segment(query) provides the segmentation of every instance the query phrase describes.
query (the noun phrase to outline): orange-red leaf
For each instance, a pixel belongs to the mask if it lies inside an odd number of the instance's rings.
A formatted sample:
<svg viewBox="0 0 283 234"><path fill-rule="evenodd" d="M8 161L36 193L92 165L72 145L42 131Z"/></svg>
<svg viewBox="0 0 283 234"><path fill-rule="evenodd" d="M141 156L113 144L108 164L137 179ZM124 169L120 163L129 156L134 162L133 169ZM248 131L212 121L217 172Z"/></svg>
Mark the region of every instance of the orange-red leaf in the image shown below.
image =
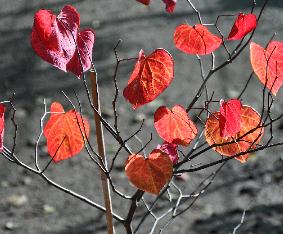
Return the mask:
<svg viewBox="0 0 283 234"><path fill-rule="evenodd" d="M256 128L261 125L260 121L261 119L259 114L252 108L248 106L243 106L241 110L241 130L235 136L231 137L221 137L220 133L219 122L220 116L220 112L216 112L210 115L210 116L207 120L205 127L205 136L207 141L209 145L217 144L221 144L236 141L233 143L215 147L213 149L222 155L227 156L232 156L249 150L254 149L259 142L262 137L264 131L263 127ZM234 158L243 163L246 162L249 155L247 153ZM236 140L244 135L238 142ZM250 131L250 133L246 135L244 134ZM252 131L250 130L254 129L256 130Z"/></svg>
<svg viewBox="0 0 283 234"><path fill-rule="evenodd" d="M283 43L278 41L272 41L268 46L266 50L258 44L251 42L250 47L250 58L253 69L255 73L258 77L261 83L267 87L275 96L283 83Z"/></svg>
<svg viewBox="0 0 283 234"><path fill-rule="evenodd" d="M84 118L79 114L81 113L71 110L65 113L63 108L60 103L54 102L51 106L51 115L45 126L43 131L47 141L48 152L53 159L54 162L58 162L76 155L82 150L85 144L85 138L89 136L89 124L86 118Z"/></svg>
<svg viewBox="0 0 283 234"><path fill-rule="evenodd" d="M232 136L239 132L241 128L241 111L242 105L240 101L236 99L232 99L228 101L221 100L220 103L220 120L219 118L220 126L220 133L221 137L227 137Z"/></svg>
<svg viewBox="0 0 283 234"><path fill-rule="evenodd" d="M164 186L165 184L169 182L172 176L173 170L173 165L168 155L160 150L156 149L151 152L151 154L145 159L142 155L136 154L130 155L126 163L125 168L126 174L130 182L138 188L146 192L158 195L160 191Z"/></svg>
<svg viewBox="0 0 283 234"><path fill-rule="evenodd" d="M240 13L235 21L227 40L240 40L245 37L245 36L256 28L257 24L257 22L256 15L252 14L248 14L246 15L242 13Z"/></svg>
<svg viewBox="0 0 283 234"><path fill-rule="evenodd" d="M175 105L171 110L164 106L158 108L154 115L154 125L160 137L166 141L172 144L182 145L187 146L195 137L197 133L197 129L193 122L191 121L183 107L179 105Z"/></svg>
<svg viewBox="0 0 283 234"><path fill-rule="evenodd" d="M189 54L193 54L204 55L209 54L216 50L222 43L222 39L216 35L211 33L206 27L200 24L193 26L188 25L186 24L182 24L177 27L174 34L174 42L176 47L180 50L184 52Z"/></svg>
<svg viewBox="0 0 283 234"><path fill-rule="evenodd" d="M4 133L4 128L5 124L4 113L6 108L4 104L0 104L0 152L4 151L3 150Z"/></svg>
<svg viewBox="0 0 283 234"><path fill-rule="evenodd" d="M124 97L132 104L132 108L135 109L142 105L150 102L157 98L169 85L172 82L174 74L174 64L172 56L166 50L162 49L158 49L148 56L146 56L142 50L140 51L139 58L134 68L133 72L123 93Z"/></svg>

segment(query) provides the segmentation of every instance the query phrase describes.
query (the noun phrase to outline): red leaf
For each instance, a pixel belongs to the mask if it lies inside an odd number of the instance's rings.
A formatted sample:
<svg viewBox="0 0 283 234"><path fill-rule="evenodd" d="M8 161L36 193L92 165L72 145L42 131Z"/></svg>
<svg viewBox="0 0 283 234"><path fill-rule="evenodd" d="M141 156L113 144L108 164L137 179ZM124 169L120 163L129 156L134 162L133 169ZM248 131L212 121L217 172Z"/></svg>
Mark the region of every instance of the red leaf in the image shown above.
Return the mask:
<svg viewBox="0 0 283 234"><path fill-rule="evenodd" d="M79 153L83 148L85 144L85 138L89 136L89 124L86 118L81 117L80 113L73 110L71 110L65 113L63 108L60 103L54 102L51 106L51 115L44 128L43 132L46 138L48 151L54 162L58 162L65 159L72 157Z"/></svg>
<svg viewBox="0 0 283 234"><path fill-rule="evenodd" d="M169 85L172 82L174 74L174 64L172 56L164 49L158 49L148 56L145 56L144 52L141 50L139 54L139 58L135 66L127 86L123 92L124 97L132 104L132 108L135 109L156 99Z"/></svg>
<svg viewBox="0 0 283 234"><path fill-rule="evenodd" d="M223 100L220 101L220 117L219 121L220 133L221 137L228 137L232 136L236 134L240 131L241 127L241 111L242 105L240 101L236 99L232 99L226 102Z"/></svg>
<svg viewBox="0 0 283 234"><path fill-rule="evenodd" d="M245 36L256 28L257 24L257 22L256 15L252 14L248 14L246 15L242 13L240 13L235 21L227 40L240 40L245 37Z"/></svg>
<svg viewBox="0 0 283 234"><path fill-rule="evenodd" d="M159 136L166 141L172 144L182 145L187 146L195 137L197 133L197 129L193 122L189 118L184 108L180 105L176 105L171 110L164 106L158 108L154 115L154 125Z"/></svg>
<svg viewBox="0 0 283 234"><path fill-rule="evenodd" d="M144 4L145 5L149 5L150 1L151 0L135 0L137 1Z"/></svg>
<svg viewBox="0 0 283 234"><path fill-rule="evenodd" d="M84 72L90 69L92 64L91 63L93 46L95 39L95 32L91 29L86 29L77 34L77 45L79 49L79 55L77 49L73 56L71 60L68 62L67 66L67 70L70 71L80 78Z"/></svg>
<svg viewBox="0 0 283 234"><path fill-rule="evenodd" d="M169 13L173 13L174 10L177 2L177 0L163 0L163 1L166 5L166 11Z"/></svg>
<svg viewBox="0 0 283 234"><path fill-rule="evenodd" d="M34 23L31 36L31 44L37 55L54 66L64 71L72 71L79 79L83 71L87 71L90 67L92 53L92 49L94 41L94 33L90 30L85 30L79 33L80 17L78 13L74 7L69 5L65 6L57 17L49 10L41 10L36 13L34 19ZM81 64L78 58L77 46L78 47L83 63L83 69L81 68Z"/></svg>
<svg viewBox="0 0 283 234"><path fill-rule="evenodd" d="M142 155L136 154L130 155L126 163L125 167L125 171L128 178L133 185L142 190L146 192L158 195L160 191L164 186L165 184L169 182L172 176L173 170L173 165L168 155L160 150L156 149L151 152L151 154L145 159Z"/></svg>
<svg viewBox="0 0 283 234"><path fill-rule="evenodd" d="M268 46L266 50L258 44L251 42L250 47L250 58L253 69L255 73L258 77L261 83L267 87L275 96L283 83L283 43L278 41L272 41Z"/></svg>
<svg viewBox="0 0 283 234"><path fill-rule="evenodd" d="M4 133L4 129L5 123L4 113L6 108L4 104L0 104L0 152L4 151L3 150Z"/></svg>
<svg viewBox="0 0 283 234"><path fill-rule="evenodd" d="M204 55L209 54L216 50L222 43L222 39L208 31L208 29L204 26L200 24L196 25L192 27L192 26L186 24L182 24L177 27L174 34L174 42L176 47L180 50L186 53L191 54L195 54Z"/></svg>
<svg viewBox="0 0 283 234"><path fill-rule="evenodd" d="M243 153L249 150L255 149L257 145L260 141L262 137L264 132L264 128L259 126L262 124L260 116L254 109L248 106L242 106L241 111L241 128L239 132L233 137L221 137L220 132L220 112L216 112L210 115L206 122L205 129L205 137L209 145L217 144L221 144L230 142L234 142L233 143L215 147L213 149L220 154L226 156L232 156L241 153ZM242 155L234 158L243 163L247 161L249 154L246 153ZM238 141L236 140L242 136L241 140ZM248 134L246 133L251 132Z"/></svg>
<svg viewBox="0 0 283 234"><path fill-rule="evenodd" d="M175 144L173 144L166 142L165 141L162 145L158 145L157 148L158 149L167 154L174 165L175 164L178 162L179 156L177 151L177 147L179 147Z"/></svg>

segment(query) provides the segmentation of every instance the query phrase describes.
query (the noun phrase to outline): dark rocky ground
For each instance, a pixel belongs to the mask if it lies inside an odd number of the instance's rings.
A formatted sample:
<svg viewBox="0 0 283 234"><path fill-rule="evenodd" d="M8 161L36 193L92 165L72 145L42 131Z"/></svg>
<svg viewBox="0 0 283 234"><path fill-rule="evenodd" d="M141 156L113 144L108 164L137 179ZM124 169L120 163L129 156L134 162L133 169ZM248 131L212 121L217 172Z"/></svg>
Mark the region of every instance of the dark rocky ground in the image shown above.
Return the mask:
<svg viewBox="0 0 283 234"><path fill-rule="evenodd" d="M198 63L194 57L183 54L174 48L172 37L175 27L181 23L188 22L192 24L197 22L195 16L184 0L179 0L176 11L173 15L166 14L160 1L154 1L150 7L145 7L132 0L84 0L76 1L54 0L0 0L0 71L1 77L0 94L1 100L7 100L16 92L15 102L17 113L16 119L19 125L16 152L23 161L32 165L33 159L34 144L40 131L39 122L44 111L43 98L49 103L55 100L68 104L60 90L64 90L72 99L74 88L81 99L86 114L90 116L91 112L88 108L82 83L70 74L65 74L39 59L32 50L30 44L30 34L34 13L41 8L47 8L58 12L66 4L73 4L81 14L82 26L95 28L97 35L94 52L94 60L98 73L101 87L102 109L107 119L112 123L111 103L113 95L113 86L111 79L115 64L113 49L119 38L124 39L118 51L121 57L135 57L142 47L147 53L161 46L171 52L175 60L175 78L173 84L154 102L133 112L123 97L119 97L120 128L125 137L137 129L140 119L145 118L145 126L139 137L147 141L152 131L154 138L148 149L160 142L152 128L154 111L160 105L165 104L172 107L176 102L185 105L194 96L201 82ZM233 229L240 221L243 210L247 209L244 223L237 233L270 234L283 233L283 158L282 147L257 153L249 162L243 165L234 160L229 161L205 194L198 200L191 210L174 222L164 233L187 233L194 234L217 233L232 233ZM4 159L0 159L0 233L31 234L73 234L106 233L104 218L100 212L55 189L36 176L10 163ZM81 155L50 167L47 173L52 179L101 203L99 174L97 169L83 152ZM232 64L218 72L209 83L210 91L214 90L216 99L236 96L251 72L247 50ZM274 32L278 33L277 38L282 40L283 20L282 14L283 4L281 0L270 0L270 4L264 14L254 40L258 43L265 44ZM218 14L230 14L247 11L251 1L241 0L195 0L195 4L201 12L205 22L214 22ZM254 78L243 98L244 103L251 105L260 111L261 84ZM128 155L123 152L120 156L118 164L114 172L114 181L118 183L121 191L128 193L134 191L128 184L122 167ZM193 191L201 179L210 173L213 169L191 174L186 182L179 182L180 186L187 186L186 192ZM119 86L124 88L134 63L128 63L121 66L118 75ZM113 206L115 211L125 215L128 205L114 195ZM276 97L274 114L281 113L283 108L283 94L282 89ZM115 141L107 134L106 141L108 156L112 157L116 148ZM211 151L203 155L197 162L205 163L219 157ZM277 141L283 141L282 123L275 126L274 137ZM5 144L11 144L12 125L8 122L6 130ZM42 165L48 161L44 144L39 149ZM225 33L230 29L231 21L227 20L220 25ZM217 62L226 59L225 51L221 50L217 54ZM149 233L150 220L141 228L140 233ZM117 233L124 233L123 227L117 226ZM131 147L139 147L136 141ZM259 6L264 2L258 1Z"/></svg>

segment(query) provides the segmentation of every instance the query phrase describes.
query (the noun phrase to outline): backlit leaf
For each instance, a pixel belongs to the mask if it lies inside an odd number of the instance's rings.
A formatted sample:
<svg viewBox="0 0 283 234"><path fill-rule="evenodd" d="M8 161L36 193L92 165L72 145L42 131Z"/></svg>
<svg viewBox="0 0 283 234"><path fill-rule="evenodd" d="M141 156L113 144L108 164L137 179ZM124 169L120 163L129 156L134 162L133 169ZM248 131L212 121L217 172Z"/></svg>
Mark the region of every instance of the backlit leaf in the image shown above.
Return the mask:
<svg viewBox="0 0 283 234"><path fill-rule="evenodd" d="M36 54L44 60L56 67L66 72L67 71L73 72L79 79L84 71L89 70L92 56L92 49L94 41L94 32L89 29L79 32L80 20L80 16L74 7L68 5L65 6L57 17L50 10L40 10L35 14L31 37L31 44ZM77 48L78 48L82 62L82 67L78 57L78 52Z"/></svg>
<svg viewBox="0 0 283 234"><path fill-rule="evenodd" d="M46 138L48 151L54 162L58 162L65 159L72 157L79 153L83 148L85 144L85 138L89 136L89 124L86 118L83 118L80 113L75 111L76 110L71 110L65 113L63 108L60 103L54 102L51 106L51 115L44 128L43 132Z"/></svg>
<svg viewBox="0 0 283 234"><path fill-rule="evenodd" d="M171 110L165 106L159 107L156 111L154 115L154 125L159 136L166 141L172 144L182 145L187 146L195 137L197 133L197 129L193 122L189 118L184 108L180 105L176 105Z"/></svg>
<svg viewBox="0 0 283 234"><path fill-rule="evenodd" d="M220 133L221 137L226 137L233 136L240 131L241 127L241 111L242 105L240 101L236 99L232 99L226 102L223 100L220 101L220 117L219 121L220 125Z"/></svg>
<svg viewBox="0 0 283 234"><path fill-rule="evenodd" d="M283 43L278 41L272 41L268 46L266 50L258 44L251 42L250 47L250 58L253 69L255 73L258 77L261 83L267 87L275 96L283 83Z"/></svg>
<svg viewBox="0 0 283 234"><path fill-rule="evenodd" d="M4 117L4 113L6 108L4 104L0 104L0 152L4 151L3 150L4 133L5 121Z"/></svg>
<svg viewBox="0 0 283 234"><path fill-rule="evenodd" d="M164 49L158 49L149 55L150 56L145 56L144 52L141 50L139 54L139 58L134 68L133 72L127 85L123 92L124 97L132 104L132 108L135 109L143 105L152 101L158 97L169 85L172 82L174 74L174 64L172 56Z"/></svg>
<svg viewBox="0 0 283 234"><path fill-rule="evenodd" d="M240 40L245 37L245 36L256 28L257 24L257 22L256 15L252 14L248 14L246 15L242 13L240 13L235 21L227 40Z"/></svg>
<svg viewBox="0 0 283 234"><path fill-rule="evenodd" d="M160 191L170 180L172 176L173 170L173 165L168 155L160 150L156 149L151 152L149 156L145 159L142 155L136 154L131 155L128 159L125 166L126 175L131 183L138 188L146 192L158 195Z"/></svg>
<svg viewBox="0 0 283 234"><path fill-rule="evenodd" d="M239 132L235 136L231 137L221 137L220 132L220 112L216 112L210 115L206 122L205 129L205 136L207 141L209 145L217 144L221 144L229 142L233 142L233 143L215 147L213 149L220 154L226 156L232 156L239 153L243 153L249 150L256 148L256 144L259 143L264 131L263 127L259 127L262 123L260 121L261 119L259 114L252 108L248 106L242 106L241 113L241 128ZM247 161L249 155L247 153L234 158L243 163ZM244 135L250 131L251 131L248 135ZM237 139L241 137L242 137L238 142Z"/></svg>
<svg viewBox="0 0 283 234"><path fill-rule="evenodd" d="M209 54L216 50L222 43L222 39L216 35L211 33L206 27L200 24L193 26L191 26L187 24L182 24L177 27L174 34L174 42L176 47L180 50L186 53L196 55L196 54L200 55L204 55Z"/></svg>

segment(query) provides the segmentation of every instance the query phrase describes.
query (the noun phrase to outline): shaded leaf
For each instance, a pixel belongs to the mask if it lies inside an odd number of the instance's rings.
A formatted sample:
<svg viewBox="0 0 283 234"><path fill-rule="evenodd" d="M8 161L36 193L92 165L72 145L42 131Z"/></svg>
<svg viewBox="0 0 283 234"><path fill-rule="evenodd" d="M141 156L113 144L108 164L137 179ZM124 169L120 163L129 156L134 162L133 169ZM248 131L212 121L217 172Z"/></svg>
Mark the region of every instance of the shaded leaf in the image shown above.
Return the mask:
<svg viewBox="0 0 283 234"><path fill-rule="evenodd" d="M186 24L182 24L177 27L174 34L174 42L176 47L180 50L186 53L196 55L196 54L200 55L204 55L209 54L216 50L222 43L222 39L216 35L211 33L206 27L200 24L193 26L188 25Z"/></svg>
<svg viewBox="0 0 283 234"><path fill-rule="evenodd" d="M159 136L166 141L172 144L182 145L187 146L195 137L197 133L197 129L193 122L189 118L184 108L179 105L175 105L171 111L168 107L163 106L157 109L154 115L154 125Z"/></svg>
<svg viewBox="0 0 283 234"><path fill-rule="evenodd" d="M57 102L53 102L51 106L51 115L45 126L43 132L46 138L48 151L54 162L58 162L65 159L72 157L79 153L83 148L85 144L85 138L89 136L89 124L86 118L81 117L80 113L75 111L76 110L71 110L65 113L63 108L61 104Z"/></svg>
<svg viewBox="0 0 283 234"><path fill-rule="evenodd" d="M144 4L145 5L149 5L150 1L151 0L135 0L137 1Z"/></svg>
<svg viewBox="0 0 283 234"><path fill-rule="evenodd" d="M125 171L128 178L131 183L138 188L146 192L158 195L160 191L164 186L165 184L169 182L172 176L173 170L173 165L168 155L160 150L156 149L151 152L149 156L145 159L142 155L136 154L131 155L128 159L125 166Z"/></svg>
<svg viewBox="0 0 283 234"><path fill-rule="evenodd" d="M266 50L258 44L251 42L250 47L250 58L253 69L255 73L258 77L261 83L267 87L275 96L283 83L283 43L278 41L272 41L268 46Z"/></svg>
<svg viewBox="0 0 283 234"><path fill-rule="evenodd" d="M207 141L209 145L217 144L221 144L235 141L234 143L228 144L221 146L214 147L213 149L220 154L226 156L232 156L236 154L245 152L252 149L256 148L256 144L259 143L264 131L263 127L256 128L261 124L261 119L259 114L252 108L244 105L241 110L241 127L240 131L233 137L221 137L220 132L220 112L216 112L210 115L206 122L205 129L205 136ZM246 153L242 155L234 158L243 163L247 161L249 154ZM235 140L243 136L245 136L242 139L236 142ZM251 132L247 134L250 130Z"/></svg>
<svg viewBox="0 0 283 234"><path fill-rule="evenodd" d="M235 21L227 40L240 40L245 37L245 36L256 28L257 24L257 22L256 15L252 14L248 14L246 15L242 13L240 13Z"/></svg>
<svg viewBox="0 0 283 234"><path fill-rule="evenodd" d="M221 100L220 103L220 117L219 121L220 125L219 124L220 129L220 133L221 137L228 137L233 136L240 131L241 125L241 111L242 105L240 101L236 99L232 99L228 101Z"/></svg>
<svg viewBox="0 0 283 234"><path fill-rule="evenodd" d="M162 145L158 145L157 148L158 149L167 154L174 165L175 164L178 162L179 156L177 151L177 147L179 147L175 144L173 144L166 142L165 141Z"/></svg>
<svg viewBox="0 0 283 234"><path fill-rule="evenodd" d="M123 92L124 97L132 104L132 108L135 109L143 105L152 101L158 97L169 85L172 82L174 74L174 64L172 56L164 49L157 49L147 57L141 49L138 60L134 68L133 72L127 85Z"/></svg>
<svg viewBox="0 0 283 234"><path fill-rule="evenodd" d="M169 13L173 13L174 10L177 2L177 0L163 0L163 1L166 5L166 11Z"/></svg>

